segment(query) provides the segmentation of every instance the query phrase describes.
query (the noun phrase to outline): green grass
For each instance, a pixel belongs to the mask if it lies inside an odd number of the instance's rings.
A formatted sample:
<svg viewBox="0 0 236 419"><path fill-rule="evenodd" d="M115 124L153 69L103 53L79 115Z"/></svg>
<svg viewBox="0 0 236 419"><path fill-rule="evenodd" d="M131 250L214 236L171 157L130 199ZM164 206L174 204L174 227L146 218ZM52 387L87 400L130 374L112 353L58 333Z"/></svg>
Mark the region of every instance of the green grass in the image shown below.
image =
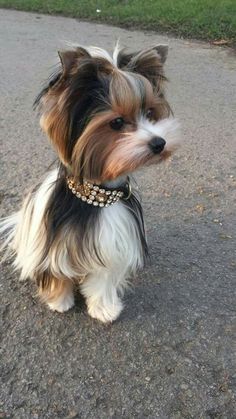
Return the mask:
<svg viewBox="0 0 236 419"><path fill-rule="evenodd" d="M42 0L0 0L0 7L39 12L51 14L58 14L96 21L105 22L128 27L135 28L149 29L161 32L169 32L179 36L211 40L216 40L225 39L232 43L236 43L236 0L50 0L46 1ZM102 11L99 14L97 8Z"/></svg>

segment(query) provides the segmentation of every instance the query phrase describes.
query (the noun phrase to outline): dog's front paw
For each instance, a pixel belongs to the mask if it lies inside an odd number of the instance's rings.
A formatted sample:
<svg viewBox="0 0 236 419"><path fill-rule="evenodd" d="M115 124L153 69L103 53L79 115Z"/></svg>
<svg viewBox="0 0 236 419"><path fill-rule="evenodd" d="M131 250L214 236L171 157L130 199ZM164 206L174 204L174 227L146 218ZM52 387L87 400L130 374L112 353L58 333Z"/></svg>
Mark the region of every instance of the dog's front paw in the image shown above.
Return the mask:
<svg viewBox="0 0 236 419"><path fill-rule="evenodd" d="M53 311L56 311L62 313L67 311L74 306L74 298L73 294L69 294L67 295L57 299L52 302L48 303L49 308Z"/></svg>
<svg viewBox="0 0 236 419"><path fill-rule="evenodd" d="M104 323L107 323L112 322L117 319L121 312L123 308L123 304L122 303L118 298L115 304L110 304L110 303L105 305L102 301L98 302L98 301L92 303L88 303L88 312L91 317L99 320Z"/></svg>

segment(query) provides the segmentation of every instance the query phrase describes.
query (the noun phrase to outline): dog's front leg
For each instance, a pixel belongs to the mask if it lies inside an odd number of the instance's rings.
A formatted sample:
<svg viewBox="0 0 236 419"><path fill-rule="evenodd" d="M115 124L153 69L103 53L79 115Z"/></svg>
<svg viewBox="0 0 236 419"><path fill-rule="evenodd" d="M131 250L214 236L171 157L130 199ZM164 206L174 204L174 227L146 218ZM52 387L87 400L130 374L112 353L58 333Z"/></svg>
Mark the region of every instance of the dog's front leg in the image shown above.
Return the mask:
<svg viewBox="0 0 236 419"><path fill-rule="evenodd" d="M83 283L80 287L81 292L86 300L89 315L105 323L115 321L123 309L123 305L118 295L118 292L121 287L122 279L117 274L113 272L109 272L105 269L101 269L96 273L88 275Z"/></svg>
<svg viewBox="0 0 236 419"><path fill-rule="evenodd" d="M43 302L47 303L50 309L54 311L60 312L62 313L67 311L74 306L73 284L70 280L66 279L64 280L49 276L48 278L44 277L44 281L39 279L38 286L39 284L38 291L38 295Z"/></svg>

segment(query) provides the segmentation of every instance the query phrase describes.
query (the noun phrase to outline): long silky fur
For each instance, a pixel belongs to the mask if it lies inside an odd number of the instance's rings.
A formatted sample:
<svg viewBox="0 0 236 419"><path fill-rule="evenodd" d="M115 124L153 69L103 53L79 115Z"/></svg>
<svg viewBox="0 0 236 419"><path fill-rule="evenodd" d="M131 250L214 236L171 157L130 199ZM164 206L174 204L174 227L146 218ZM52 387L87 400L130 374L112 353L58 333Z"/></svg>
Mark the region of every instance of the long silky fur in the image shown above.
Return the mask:
<svg viewBox="0 0 236 419"><path fill-rule="evenodd" d="M142 265L147 253L147 249L141 205L137 197L133 193L129 200L120 202L111 207L104 210L90 206L73 195L66 185L65 169L61 166L58 170L51 171L39 187L28 195L20 211L13 216L6 218L1 224L1 230L5 235L5 247L10 248L14 259L14 267L21 270L21 279L31 278L37 280L38 285L46 287L52 276L59 278L65 278L75 281L85 277L88 273L100 268L107 269L118 268L119 263L123 264L122 270L124 270L124 260L125 254L130 253L131 257L125 256L129 259L125 269L132 273L137 267ZM118 226L119 222L119 211L121 214L123 223L127 218L126 227L131 234L128 241L128 233L125 240L130 242L128 248L119 250L117 255L115 248L111 249L115 256L108 255L113 238L118 243L121 238L118 233L119 241L114 237L119 231L112 231L112 226L108 221L113 222L114 230L122 230L122 226ZM109 230L111 234L111 243L109 237ZM112 214L115 213L114 221Z"/></svg>

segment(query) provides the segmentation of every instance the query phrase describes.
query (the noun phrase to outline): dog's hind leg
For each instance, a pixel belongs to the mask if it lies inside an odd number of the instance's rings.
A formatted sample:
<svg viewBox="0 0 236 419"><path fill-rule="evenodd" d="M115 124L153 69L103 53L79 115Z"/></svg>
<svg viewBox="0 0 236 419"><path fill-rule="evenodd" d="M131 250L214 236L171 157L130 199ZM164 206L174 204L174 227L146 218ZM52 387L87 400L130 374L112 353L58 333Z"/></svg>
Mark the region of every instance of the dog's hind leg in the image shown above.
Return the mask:
<svg viewBox="0 0 236 419"><path fill-rule="evenodd" d="M58 279L54 277L42 277L44 278L39 278L38 283L38 294L40 298L43 302L47 303L51 310L61 312L61 313L66 311L73 307L74 303L73 282L67 279Z"/></svg>

